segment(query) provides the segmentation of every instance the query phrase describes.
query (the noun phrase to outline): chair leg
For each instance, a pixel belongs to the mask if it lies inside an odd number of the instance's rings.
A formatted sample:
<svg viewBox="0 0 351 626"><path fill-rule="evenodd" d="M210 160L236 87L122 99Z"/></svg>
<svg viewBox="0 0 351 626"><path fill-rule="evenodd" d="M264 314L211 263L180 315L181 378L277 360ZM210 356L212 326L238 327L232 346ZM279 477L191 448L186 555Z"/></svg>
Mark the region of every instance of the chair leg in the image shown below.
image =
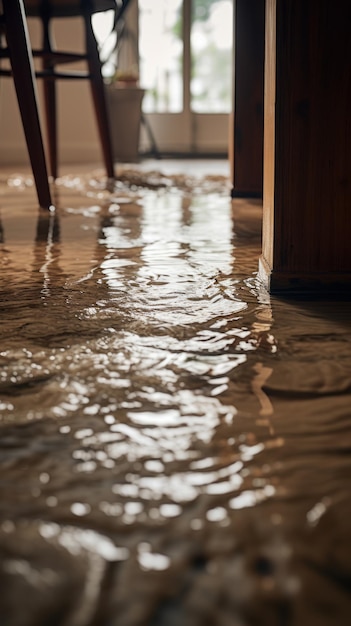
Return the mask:
<svg viewBox="0 0 351 626"><path fill-rule="evenodd" d="M40 206L46 209L52 206L42 136L38 111L36 89L31 51L22 0L3 0L3 7L6 24L6 35L10 56L13 77L25 136Z"/></svg>
<svg viewBox="0 0 351 626"><path fill-rule="evenodd" d="M58 151L57 128L57 116L56 93L56 84L54 79L43 78L43 89L48 146L51 175L56 179L58 175L58 162L57 157ZM50 54L53 48L50 29L51 23L49 17L44 16L42 20L43 36L43 45L44 55L42 65L44 71L48 70L50 74L55 69L55 65L50 59Z"/></svg>
<svg viewBox="0 0 351 626"><path fill-rule="evenodd" d="M54 81L44 79L43 84L43 90L45 110L46 126L47 131L48 145L50 169L52 177L56 179L58 175L58 169L57 154L58 150L57 143L57 127L56 96L56 86Z"/></svg>
<svg viewBox="0 0 351 626"><path fill-rule="evenodd" d="M108 178L115 178L111 136L105 92L105 88L101 70L101 64L96 39L93 31L90 12L84 15L85 24L87 59L90 76L90 81L95 111L98 127L102 149L105 166Z"/></svg>

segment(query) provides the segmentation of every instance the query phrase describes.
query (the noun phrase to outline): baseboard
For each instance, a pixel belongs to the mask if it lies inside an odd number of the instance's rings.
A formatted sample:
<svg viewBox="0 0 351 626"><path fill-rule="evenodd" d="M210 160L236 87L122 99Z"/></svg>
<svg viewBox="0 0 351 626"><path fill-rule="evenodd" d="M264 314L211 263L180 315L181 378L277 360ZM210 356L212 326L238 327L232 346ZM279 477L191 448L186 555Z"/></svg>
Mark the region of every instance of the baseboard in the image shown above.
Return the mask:
<svg viewBox="0 0 351 626"><path fill-rule="evenodd" d="M272 294L290 295L298 297L336 296L345 299L351 299L351 272L346 271L344 272L291 272L275 270L271 269L265 258L262 255L259 260L259 265L258 278L265 288Z"/></svg>

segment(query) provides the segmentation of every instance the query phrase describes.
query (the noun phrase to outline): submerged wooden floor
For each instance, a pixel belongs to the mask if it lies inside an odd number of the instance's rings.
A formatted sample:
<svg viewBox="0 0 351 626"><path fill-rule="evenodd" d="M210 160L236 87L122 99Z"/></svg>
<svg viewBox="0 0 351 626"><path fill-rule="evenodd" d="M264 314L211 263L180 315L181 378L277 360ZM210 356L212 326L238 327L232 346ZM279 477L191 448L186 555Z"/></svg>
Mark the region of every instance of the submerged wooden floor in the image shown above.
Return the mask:
<svg viewBox="0 0 351 626"><path fill-rule="evenodd" d="M56 214L39 213L30 175L22 167L1 171L0 320L0 624L8 626L305 626L348 626L351 608L350 539L351 312L349 303L288 301L270 297L256 278L261 247L261 207L258 201L230 200L226 163L159 161L122 168L116 187L107 189L100 167L65 168L55 187Z"/></svg>

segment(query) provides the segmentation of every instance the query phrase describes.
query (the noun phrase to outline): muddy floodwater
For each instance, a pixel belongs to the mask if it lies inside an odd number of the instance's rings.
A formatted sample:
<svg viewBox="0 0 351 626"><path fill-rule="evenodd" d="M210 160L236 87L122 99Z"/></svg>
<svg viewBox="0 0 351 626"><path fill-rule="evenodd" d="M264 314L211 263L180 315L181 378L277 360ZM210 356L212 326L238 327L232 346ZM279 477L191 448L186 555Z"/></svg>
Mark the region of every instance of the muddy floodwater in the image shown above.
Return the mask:
<svg viewBox="0 0 351 626"><path fill-rule="evenodd" d="M114 186L107 188L101 171L60 177L54 188L56 213L39 212L30 176L13 172L0 179L0 622L1 626L349 626L351 617L351 305L346 302L272 299L256 279L261 240L261 205L256 201L231 200L226 175L201 176L162 174L162 160L155 171L126 170Z"/></svg>

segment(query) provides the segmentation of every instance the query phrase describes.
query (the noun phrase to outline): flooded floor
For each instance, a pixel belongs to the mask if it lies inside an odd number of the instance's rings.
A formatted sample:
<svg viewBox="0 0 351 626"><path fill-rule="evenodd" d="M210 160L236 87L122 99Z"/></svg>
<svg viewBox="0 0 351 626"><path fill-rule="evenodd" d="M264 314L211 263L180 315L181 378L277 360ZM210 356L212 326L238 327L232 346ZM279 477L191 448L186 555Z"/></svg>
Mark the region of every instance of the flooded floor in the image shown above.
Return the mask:
<svg viewBox="0 0 351 626"><path fill-rule="evenodd" d="M231 201L225 164L212 163L212 176L190 164L159 163L121 171L116 187L107 189L102 172L87 168L61 177L53 189L57 208L55 215L38 211L31 177L20 170L2 173L0 183L1 346L0 352L0 626L345 626L351 623L351 307L349 303L287 301L269 296L255 279L260 248L261 208L259 202Z"/></svg>

